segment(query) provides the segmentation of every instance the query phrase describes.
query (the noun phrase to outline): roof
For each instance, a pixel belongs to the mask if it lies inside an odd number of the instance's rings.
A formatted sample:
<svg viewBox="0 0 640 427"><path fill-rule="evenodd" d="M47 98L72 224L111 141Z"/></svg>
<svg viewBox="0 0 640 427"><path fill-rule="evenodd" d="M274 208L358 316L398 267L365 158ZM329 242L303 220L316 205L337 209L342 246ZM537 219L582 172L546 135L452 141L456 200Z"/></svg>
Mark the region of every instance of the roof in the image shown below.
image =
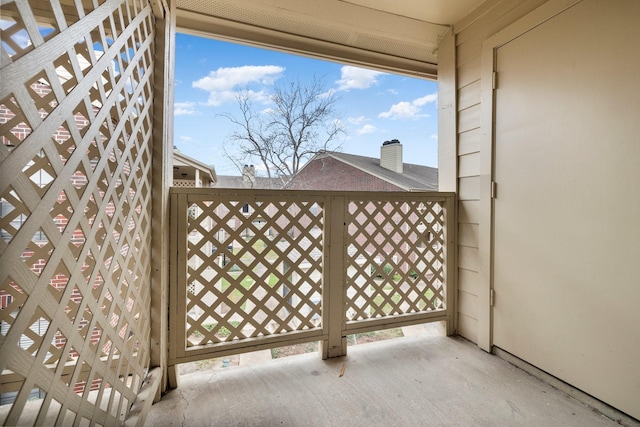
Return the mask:
<svg viewBox="0 0 640 427"><path fill-rule="evenodd" d="M220 188L245 188L268 189L281 189L283 185L281 178L254 177L255 182L244 178L243 176L237 176L221 175L217 177L217 181L215 187Z"/></svg>
<svg viewBox="0 0 640 427"><path fill-rule="evenodd" d="M213 166L207 165L182 153L174 148L173 153L174 178L177 173L181 174L185 174L185 179L195 179L193 170L198 170L206 175L210 182L215 183L217 179L215 169Z"/></svg>
<svg viewBox="0 0 640 427"><path fill-rule="evenodd" d="M317 158L330 157L354 167L399 187L407 191L422 191L426 190L433 191L438 191L438 169L432 167L407 163L403 163L403 173L398 173L380 166L380 159L369 157L338 152L327 152L316 155L309 163Z"/></svg>

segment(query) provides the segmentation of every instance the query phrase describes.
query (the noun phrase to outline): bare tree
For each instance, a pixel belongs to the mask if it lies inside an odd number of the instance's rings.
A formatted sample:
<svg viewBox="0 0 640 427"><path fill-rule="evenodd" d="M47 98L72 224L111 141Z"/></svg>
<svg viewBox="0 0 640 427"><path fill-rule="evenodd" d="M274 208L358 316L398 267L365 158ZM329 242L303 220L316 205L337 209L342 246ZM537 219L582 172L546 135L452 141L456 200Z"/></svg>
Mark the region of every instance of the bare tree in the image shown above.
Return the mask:
<svg viewBox="0 0 640 427"><path fill-rule="evenodd" d="M261 164L269 178L279 177L284 181L296 174L300 167L315 154L322 151L333 151L339 149L339 144L336 140L339 134L344 132L341 123L337 118L336 105L338 98L335 92L327 89L322 80L314 78L312 82L304 85L297 81L291 83L287 86L276 85L269 97L271 104L266 110L258 111L254 108L250 94L246 92L238 94L237 99L241 117L237 118L229 114L222 115L238 127L227 140L224 149L226 155L239 168L244 164Z"/></svg>

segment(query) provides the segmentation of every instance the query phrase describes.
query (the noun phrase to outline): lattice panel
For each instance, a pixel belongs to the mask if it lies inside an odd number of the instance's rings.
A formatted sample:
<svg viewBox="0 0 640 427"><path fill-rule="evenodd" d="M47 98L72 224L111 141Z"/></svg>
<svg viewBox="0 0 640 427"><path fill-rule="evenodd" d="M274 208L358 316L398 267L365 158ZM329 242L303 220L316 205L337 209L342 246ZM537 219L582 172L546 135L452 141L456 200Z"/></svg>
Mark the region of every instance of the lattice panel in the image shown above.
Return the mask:
<svg viewBox="0 0 640 427"><path fill-rule="evenodd" d="M414 200L410 201L354 200L347 205L347 262L346 317L349 322L405 314L445 309L444 276L443 268L444 258L444 218L443 202Z"/></svg>
<svg viewBox="0 0 640 427"><path fill-rule="evenodd" d="M272 336L294 331L307 331L321 328L323 218L321 205L312 200L301 200L283 197L276 199L270 198L226 198L188 202L188 216L187 287L186 291L187 311L186 334L187 346L236 342L247 338Z"/></svg>
<svg viewBox="0 0 640 427"><path fill-rule="evenodd" d="M1 1L0 6L0 140L0 322L2 327L0 357L2 399L13 403L0 407L0 424L9 425L89 424L108 425L121 424L141 384L149 364L151 160L154 20L148 0L99 0L87 1L39 0Z"/></svg>

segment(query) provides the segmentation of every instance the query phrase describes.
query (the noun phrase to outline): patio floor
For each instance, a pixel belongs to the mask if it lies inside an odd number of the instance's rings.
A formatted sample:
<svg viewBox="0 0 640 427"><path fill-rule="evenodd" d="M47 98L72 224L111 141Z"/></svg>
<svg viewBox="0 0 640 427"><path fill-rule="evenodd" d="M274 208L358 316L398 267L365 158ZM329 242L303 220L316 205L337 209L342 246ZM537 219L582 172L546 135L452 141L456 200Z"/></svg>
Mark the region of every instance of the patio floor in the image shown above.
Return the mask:
<svg viewBox="0 0 640 427"><path fill-rule="evenodd" d="M179 388L171 391L152 407L144 425L153 426L428 426L439 425L472 426L613 426L618 424L600 413L500 358L486 353L461 338L449 338L426 333L408 337L350 347L348 357L322 361L316 353L263 361L255 364L181 375Z"/></svg>

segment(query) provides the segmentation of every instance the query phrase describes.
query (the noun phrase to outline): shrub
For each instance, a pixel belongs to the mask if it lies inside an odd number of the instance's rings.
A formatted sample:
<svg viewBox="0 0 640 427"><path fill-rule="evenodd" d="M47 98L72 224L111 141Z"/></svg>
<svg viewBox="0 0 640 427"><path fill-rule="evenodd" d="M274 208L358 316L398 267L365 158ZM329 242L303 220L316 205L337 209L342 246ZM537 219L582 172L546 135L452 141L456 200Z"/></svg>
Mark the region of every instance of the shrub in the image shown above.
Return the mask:
<svg viewBox="0 0 640 427"><path fill-rule="evenodd" d="M391 275L393 271L393 266L387 262L382 269L382 271L386 277ZM377 270L379 266L373 265L371 267L371 274L378 278L382 278L382 273Z"/></svg>

